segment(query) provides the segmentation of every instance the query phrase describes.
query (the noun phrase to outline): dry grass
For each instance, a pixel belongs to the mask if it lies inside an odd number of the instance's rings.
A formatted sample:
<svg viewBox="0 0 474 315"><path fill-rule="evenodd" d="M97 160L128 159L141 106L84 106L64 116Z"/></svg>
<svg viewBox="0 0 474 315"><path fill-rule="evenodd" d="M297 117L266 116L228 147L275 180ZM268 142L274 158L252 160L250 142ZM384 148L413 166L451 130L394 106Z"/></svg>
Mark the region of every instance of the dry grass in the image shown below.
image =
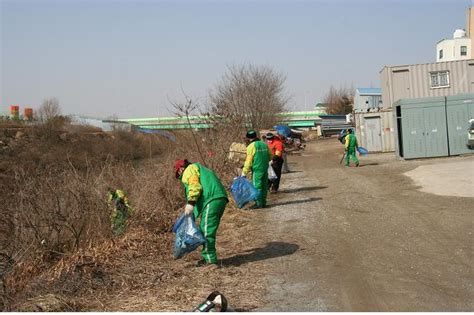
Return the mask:
<svg viewBox="0 0 474 315"><path fill-rule="evenodd" d="M85 310L103 309L110 311L190 311L206 298L209 293L216 289L224 293L233 307L244 310L250 310L260 305L261 301L262 283L255 278L257 270L251 270L249 266L237 266L223 263L221 268L217 269L205 267L195 268L194 263L198 260L199 253L194 253L181 260L176 261L170 256L171 249L166 254L159 252L154 252L151 257L139 260L134 260L134 268L140 270L139 288L127 285L134 282L129 279L122 283L127 283L126 290L120 290L121 295L118 299L114 291L97 298L97 304ZM218 249L221 258L225 260L248 249L249 240L242 236L248 234L248 224L253 214L228 209L224 216L218 239ZM168 239L169 249L172 245L172 240ZM160 263L153 264L154 259L159 259Z"/></svg>
<svg viewBox="0 0 474 315"><path fill-rule="evenodd" d="M181 260L174 260L172 254L173 234L169 233L156 234L142 228L135 228L119 239L106 241L98 246L85 249L62 259L28 285L27 291L33 292L37 295L50 293L61 294L75 310L92 311L190 311L206 298L209 293L216 289L224 293L232 307L242 310L251 310L262 304L263 283L256 277L263 272L252 265L233 259L240 253L244 253L253 247L249 234L255 226L251 222L256 214L230 208L226 210L218 236L218 249L221 260L221 268L217 269L206 267L194 267L195 262L199 259L199 253L195 252ZM12 276L11 281L18 281Z"/></svg>
<svg viewBox="0 0 474 315"><path fill-rule="evenodd" d="M254 213L237 210L230 202L223 217L218 236L218 252L222 261L222 268L215 270L194 267L195 262L200 259L198 250L178 262L172 258L174 235L170 231L184 203L182 187L174 177L172 167L174 159L186 157L194 161L200 161L215 169L227 187L234 174L228 170L233 168L226 160L225 142L217 144L206 140L209 136L201 135L205 140L193 144L189 133L178 134L178 141L174 146L159 137L126 133L105 134L101 133L55 133L47 140L35 137L35 132L27 132L19 138L13 140L14 134L6 136L7 148L1 151L2 161L0 168L6 170L0 181L0 187L7 192L0 201L6 206L1 215L0 235L7 246L2 251L15 259L13 269L9 270L5 279L9 301L6 309L15 310L29 310L24 302L32 298L54 294L62 298L71 310L98 311L183 311L193 309L213 290L218 289L224 293L233 307L248 310L258 307L263 286L257 278L261 271L240 259L239 254L251 249L256 242L250 238L251 231L257 229L253 222ZM107 186L122 188L127 191L135 212L129 221L129 228L122 237L113 238L108 227L108 209L105 203L105 195ZM215 152L212 156L203 159L197 152ZM84 227L80 234L75 233L80 227ZM47 239L46 244L41 244L41 239Z"/></svg>

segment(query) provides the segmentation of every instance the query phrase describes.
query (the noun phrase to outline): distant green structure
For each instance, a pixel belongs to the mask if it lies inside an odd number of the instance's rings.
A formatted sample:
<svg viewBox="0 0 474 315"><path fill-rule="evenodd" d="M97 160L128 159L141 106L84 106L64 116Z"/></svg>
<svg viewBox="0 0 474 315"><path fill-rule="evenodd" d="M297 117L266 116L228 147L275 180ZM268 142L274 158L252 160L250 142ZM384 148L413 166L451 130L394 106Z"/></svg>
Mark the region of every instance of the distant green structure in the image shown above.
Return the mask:
<svg viewBox="0 0 474 315"><path fill-rule="evenodd" d="M317 103L315 106L315 110L313 110L317 112L321 115L323 115L327 114L327 103Z"/></svg>
<svg viewBox="0 0 474 315"><path fill-rule="evenodd" d="M117 121L128 123L138 128L149 129L175 130L180 129L207 129L212 128L212 123L208 117L204 116L198 116L180 117L174 116L172 117L137 118L129 119L120 119ZM294 128L308 128L315 127L316 123L321 121L320 115L325 115L325 111L322 107L317 110L313 111L283 112L275 115L279 118L279 123L287 125Z"/></svg>

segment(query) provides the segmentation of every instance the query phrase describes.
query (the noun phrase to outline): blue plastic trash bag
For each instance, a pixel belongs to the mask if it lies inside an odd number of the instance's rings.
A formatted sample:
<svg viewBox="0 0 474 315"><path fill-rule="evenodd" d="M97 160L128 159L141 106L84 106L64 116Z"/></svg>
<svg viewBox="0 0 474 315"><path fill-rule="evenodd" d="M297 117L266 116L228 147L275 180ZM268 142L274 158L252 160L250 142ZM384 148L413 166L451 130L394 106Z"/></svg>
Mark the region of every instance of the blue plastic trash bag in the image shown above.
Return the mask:
<svg viewBox="0 0 474 315"><path fill-rule="evenodd" d="M232 195L234 200L239 208L243 207L249 202L255 200L260 196L260 192L255 188L249 180L242 176L238 176L233 182L230 189Z"/></svg>
<svg viewBox="0 0 474 315"><path fill-rule="evenodd" d="M291 130L288 126L284 125L278 125L274 126L274 128L277 132L277 133L286 137L291 137Z"/></svg>
<svg viewBox="0 0 474 315"><path fill-rule="evenodd" d="M362 147L358 147L357 150L358 151L360 155L366 155L368 154L368 150Z"/></svg>
<svg viewBox="0 0 474 315"><path fill-rule="evenodd" d="M196 225L194 221L194 217L191 215L186 215L182 214L178 219L173 228L172 231L176 233L176 237L174 249L174 257L178 259L193 251L198 247L206 243L206 240L201 232Z"/></svg>

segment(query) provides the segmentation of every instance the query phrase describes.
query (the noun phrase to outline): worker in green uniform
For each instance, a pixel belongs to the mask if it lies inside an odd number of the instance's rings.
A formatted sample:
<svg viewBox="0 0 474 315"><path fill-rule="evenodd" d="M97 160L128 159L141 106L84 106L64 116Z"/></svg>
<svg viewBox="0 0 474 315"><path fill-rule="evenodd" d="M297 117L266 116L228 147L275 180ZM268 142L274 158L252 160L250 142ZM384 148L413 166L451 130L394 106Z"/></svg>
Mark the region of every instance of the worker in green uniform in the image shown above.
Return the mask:
<svg viewBox="0 0 474 315"><path fill-rule="evenodd" d="M352 159L356 166L357 168L359 165L359 161L356 155L356 153L358 146L358 142L356 137L353 133L353 131L351 128L347 128L347 133L345 137L345 144L346 158L345 156L346 164L345 164L348 168L350 165L350 159Z"/></svg>
<svg viewBox="0 0 474 315"><path fill-rule="evenodd" d="M175 162L175 172L176 178L180 180L185 189L186 204L183 212L187 215L194 214L195 219L200 217L200 229L207 241L203 248L201 255L204 260L197 263L200 265L204 263L211 264L217 264L216 241L216 234L228 200L226 190L217 176L213 171L203 166L199 163L190 163L186 158Z"/></svg>
<svg viewBox="0 0 474 315"><path fill-rule="evenodd" d="M256 204L252 208L262 208L266 206L266 200L268 188L268 171L269 163L272 157L271 151L265 142L261 141L254 130L251 130L246 133L247 144L248 142L247 150L247 154L243 169L242 170L242 175L246 176L251 170L252 174L252 182L255 188L261 192L260 197L256 200Z"/></svg>
<svg viewBox="0 0 474 315"><path fill-rule="evenodd" d="M114 235L119 235L123 233L126 227L126 222L129 216L133 213L133 209L129 204L127 195L124 191L120 189L116 189L108 188L107 202L112 208L111 217L110 215L112 230Z"/></svg>

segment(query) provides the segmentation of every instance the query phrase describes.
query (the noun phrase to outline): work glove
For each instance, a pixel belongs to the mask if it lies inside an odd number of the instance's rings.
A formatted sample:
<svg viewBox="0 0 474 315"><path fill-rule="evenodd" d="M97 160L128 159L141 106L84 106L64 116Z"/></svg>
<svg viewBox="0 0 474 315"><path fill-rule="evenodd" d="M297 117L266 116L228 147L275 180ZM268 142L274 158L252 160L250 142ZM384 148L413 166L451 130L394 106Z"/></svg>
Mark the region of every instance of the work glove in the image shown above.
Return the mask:
<svg viewBox="0 0 474 315"><path fill-rule="evenodd" d="M186 204L185 208L184 209L184 213L185 215L189 215L193 214L194 208L194 206L190 204Z"/></svg>

